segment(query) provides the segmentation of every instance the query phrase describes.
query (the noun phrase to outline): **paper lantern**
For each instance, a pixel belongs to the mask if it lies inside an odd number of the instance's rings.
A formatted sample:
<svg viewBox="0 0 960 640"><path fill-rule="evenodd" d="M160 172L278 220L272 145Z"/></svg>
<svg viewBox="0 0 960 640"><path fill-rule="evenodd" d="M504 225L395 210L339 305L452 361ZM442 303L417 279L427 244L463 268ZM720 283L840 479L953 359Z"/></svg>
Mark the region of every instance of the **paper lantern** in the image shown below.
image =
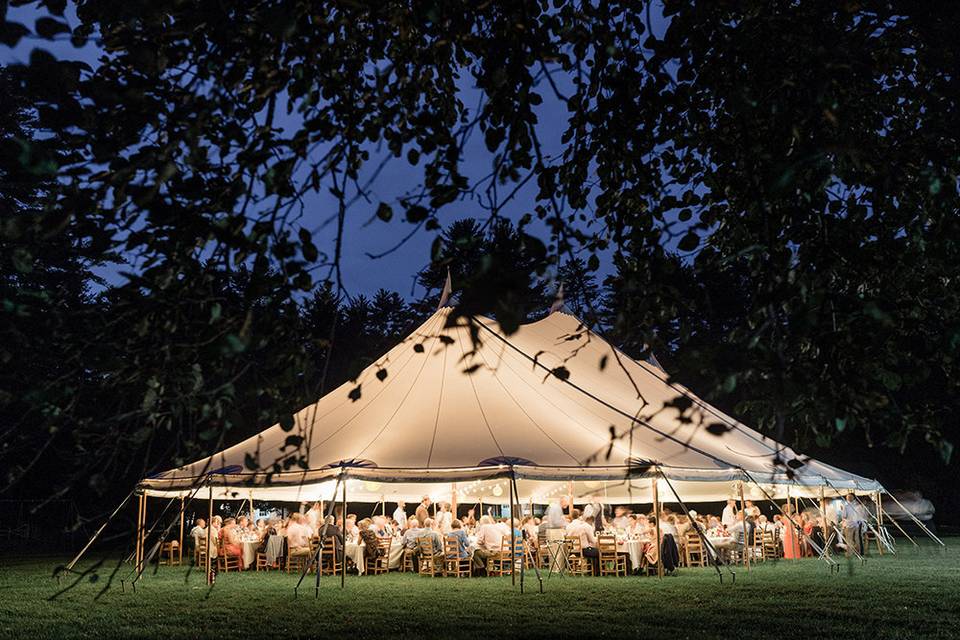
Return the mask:
<svg viewBox="0 0 960 640"><path fill-rule="evenodd" d="M502 496L503 493L503 489L501 485L498 484L493 487L492 492L494 496L498 497Z"/></svg>

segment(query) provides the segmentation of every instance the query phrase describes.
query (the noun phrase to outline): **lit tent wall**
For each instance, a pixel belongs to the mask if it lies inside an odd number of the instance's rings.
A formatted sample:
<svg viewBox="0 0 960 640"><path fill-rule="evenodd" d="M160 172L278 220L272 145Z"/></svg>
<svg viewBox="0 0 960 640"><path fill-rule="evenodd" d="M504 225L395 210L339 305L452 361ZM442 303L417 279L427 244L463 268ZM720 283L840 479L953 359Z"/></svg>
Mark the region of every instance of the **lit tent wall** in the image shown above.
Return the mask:
<svg viewBox="0 0 960 640"><path fill-rule="evenodd" d="M650 503L653 477L669 482L685 501L709 501L736 497L738 481L743 481L748 498L820 495L821 487L830 495L849 490L863 495L884 490L878 483L804 457L732 419L679 385L669 383L661 369L626 356L570 315L557 311L508 335L491 319L454 317L446 306L358 376L297 413L290 431L278 425L208 458L145 479L139 487L150 496L189 496L203 486L202 499L211 487L215 499L331 500L337 477L346 473L349 501L417 501L426 494L439 501L456 497L458 502L508 503L508 475L514 474L522 501L544 502L568 491L608 502ZM803 460L792 475L773 463L777 456L786 463ZM683 411L673 404L678 396L690 399ZM671 495L660 488L661 500ZM306 468L289 462L306 461Z"/></svg>

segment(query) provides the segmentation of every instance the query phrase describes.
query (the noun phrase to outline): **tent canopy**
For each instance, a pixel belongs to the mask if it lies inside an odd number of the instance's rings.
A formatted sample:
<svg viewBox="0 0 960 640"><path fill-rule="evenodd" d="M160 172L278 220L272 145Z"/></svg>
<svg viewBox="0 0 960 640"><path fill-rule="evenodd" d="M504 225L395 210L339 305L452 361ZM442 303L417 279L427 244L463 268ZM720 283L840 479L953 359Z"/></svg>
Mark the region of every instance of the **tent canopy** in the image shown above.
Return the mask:
<svg viewBox="0 0 960 640"><path fill-rule="evenodd" d="M338 476L346 474L351 501L414 500L427 493L437 498L456 493L461 501L485 497L485 502L508 502L503 478L515 474L524 500L545 501L561 489L607 501L649 502L652 477L671 484L685 500L715 500L735 496L735 482L748 479L757 500L786 494L817 496L821 486L832 492L852 490L862 493L883 490L878 483L801 456L717 410L684 387L671 383L661 369L626 356L569 314L557 311L508 335L492 319L459 317L442 307L404 340L360 373L356 380L342 385L295 414L292 429L277 425L203 460L147 478L140 486L151 495L188 495L201 486L215 486L218 496L286 500L329 499ZM660 497L671 500L671 488L663 485Z"/></svg>

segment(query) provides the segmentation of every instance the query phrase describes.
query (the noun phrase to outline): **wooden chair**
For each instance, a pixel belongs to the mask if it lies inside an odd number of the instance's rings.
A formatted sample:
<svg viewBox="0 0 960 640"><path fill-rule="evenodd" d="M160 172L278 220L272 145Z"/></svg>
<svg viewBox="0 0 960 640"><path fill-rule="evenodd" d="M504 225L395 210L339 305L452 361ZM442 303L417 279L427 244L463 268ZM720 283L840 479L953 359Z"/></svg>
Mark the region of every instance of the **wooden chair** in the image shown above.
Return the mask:
<svg viewBox="0 0 960 640"><path fill-rule="evenodd" d="M224 554L218 554L217 561L219 570L225 573L233 570L238 572L243 570L241 559L240 557L223 553Z"/></svg>
<svg viewBox="0 0 960 640"><path fill-rule="evenodd" d="M501 543L500 553L488 558L487 565L487 574L491 576L496 576L511 575L512 571L520 569L520 565L523 561L523 544L522 537L517 537L514 545L511 545L510 536L504 536Z"/></svg>
<svg viewBox="0 0 960 640"><path fill-rule="evenodd" d="M377 545L381 552L375 557L365 557L366 573L375 575L389 572L389 567L390 551L393 539L389 536L383 536L377 538Z"/></svg>
<svg viewBox="0 0 960 640"><path fill-rule="evenodd" d="M539 534L537 541L537 548L536 553L537 555L538 567L543 570L549 570L550 566L550 552L546 537L544 534Z"/></svg>
<svg viewBox="0 0 960 640"><path fill-rule="evenodd" d="M194 556L195 566L199 567L205 570L207 555L207 547L205 538L201 538L196 541L196 545L194 551Z"/></svg>
<svg viewBox="0 0 960 640"><path fill-rule="evenodd" d="M761 545L762 557L764 560L769 559L776 559L780 557L780 546L777 539L776 533L773 527L769 527L766 529L761 531L762 536L761 541Z"/></svg>
<svg viewBox="0 0 960 640"><path fill-rule="evenodd" d="M459 541L457 537L453 536L446 536L444 539L444 575L456 577L471 577L472 560L469 556L464 558L460 557L459 552Z"/></svg>
<svg viewBox="0 0 960 640"><path fill-rule="evenodd" d="M404 548L401 565L400 566L400 572L416 572L416 567L414 562L414 558L416 554L416 549Z"/></svg>
<svg viewBox="0 0 960 640"><path fill-rule="evenodd" d="M599 570L600 576L608 575L623 576L627 576L627 564L625 555L617 553L616 539L614 535L600 535L597 540L597 546L599 557Z"/></svg>
<svg viewBox="0 0 960 640"><path fill-rule="evenodd" d="M592 565L583 555L579 536L565 536L564 541L564 546L567 557L569 568L569 572L573 575L592 575Z"/></svg>
<svg viewBox="0 0 960 640"><path fill-rule="evenodd" d="M443 569L442 554L435 553L432 536L422 536L417 539L419 558L419 575L427 575L434 577L439 574L443 575Z"/></svg>
<svg viewBox="0 0 960 640"><path fill-rule="evenodd" d="M257 551L255 558L255 571L267 571L278 568L276 561L272 564L268 562L266 553Z"/></svg>
<svg viewBox="0 0 960 640"><path fill-rule="evenodd" d="M321 546L319 560L319 569L322 575L338 575L341 571L341 555L336 552L336 539L332 536L328 536L323 539Z"/></svg>
<svg viewBox="0 0 960 640"><path fill-rule="evenodd" d="M691 567L696 566L703 567L707 564L705 551L699 534L694 531L688 531L685 535L684 562L687 567Z"/></svg>
<svg viewBox="0 0 960 640"><path fill-rule="evenodd" d="M312 558L310 555L291 555L288 551L286 558L286 572L289 573L295 572L296 573L301 573L310 565Z"/></svg>
<svg viewBox="0 0 960 640"><path fill-rule="evenodd" d="M168 541L161 544L159 563L161 564L174 565L181 565L182 553L178 541Z"/></svg>

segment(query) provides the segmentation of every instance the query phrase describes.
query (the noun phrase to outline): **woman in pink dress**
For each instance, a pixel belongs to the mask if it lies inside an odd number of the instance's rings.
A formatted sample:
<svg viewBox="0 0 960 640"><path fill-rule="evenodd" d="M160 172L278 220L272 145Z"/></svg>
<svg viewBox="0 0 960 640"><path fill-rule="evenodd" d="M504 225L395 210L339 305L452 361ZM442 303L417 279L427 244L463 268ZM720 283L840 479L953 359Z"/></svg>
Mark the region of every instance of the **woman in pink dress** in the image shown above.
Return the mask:
<svg viewBox="0 0 960 640"><path fill-rule="evenodd" d="M783 510L786 515L782 520L783 528L783 557L786 559L797 559L801 557L801 551L796 527L794 524L795 518L788 503Z"/></svg>

